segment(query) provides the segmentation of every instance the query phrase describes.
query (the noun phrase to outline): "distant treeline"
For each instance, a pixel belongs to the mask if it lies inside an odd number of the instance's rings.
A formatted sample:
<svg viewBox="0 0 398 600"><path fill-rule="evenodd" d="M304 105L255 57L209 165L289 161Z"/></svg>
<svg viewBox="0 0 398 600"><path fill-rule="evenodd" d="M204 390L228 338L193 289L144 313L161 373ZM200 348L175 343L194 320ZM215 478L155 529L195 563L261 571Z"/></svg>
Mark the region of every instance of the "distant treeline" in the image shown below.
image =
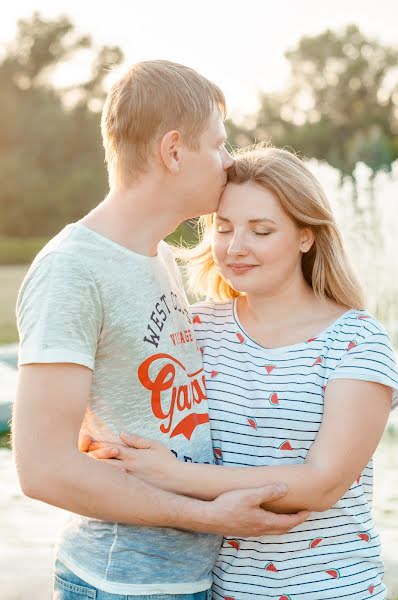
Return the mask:
<svg viewBox="0 0 398 600"><path fill-rule="evenodd" d="M0 234L2 238L50 237L66 223L77 220L103 198L107 190L107 179L99 125L100 112L106 93L106 77L110 67L121 63L124 57L119 47L97 47L89 37L79 35L70 21L64 17L48 22L35 13L31 18L19 21L17 35L0 62ZM286 54L291 66L291 82L281 93L263 94L258 114L248 117L246 125L227 121L229 141L233 148L266 139L279 146L289 146L304 156L326 160L345 176L352 176L357 161L363 161L374 171L389 169L392 161L398 157L398 91L396 71L398 51L365 37L355 25L342 32L327 31L317 36L302 38L297 47ZM61 89L51 84L51 75L59 66L79 53L89 53L92 58L91 74L85 82Z"/></svg>

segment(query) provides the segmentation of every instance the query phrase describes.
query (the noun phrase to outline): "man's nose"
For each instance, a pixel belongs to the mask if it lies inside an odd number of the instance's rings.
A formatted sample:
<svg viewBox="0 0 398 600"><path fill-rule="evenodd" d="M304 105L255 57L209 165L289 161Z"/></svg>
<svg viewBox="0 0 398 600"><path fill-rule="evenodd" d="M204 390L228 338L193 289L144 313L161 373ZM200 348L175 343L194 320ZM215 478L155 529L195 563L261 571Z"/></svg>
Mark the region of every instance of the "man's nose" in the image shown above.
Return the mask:
<svg viewBox="0 0 398 600"><path fill-rule="evenodd" d="M234 163L234 159L225 147L223 150L223 166L224 170L228 170Z"/></svg>

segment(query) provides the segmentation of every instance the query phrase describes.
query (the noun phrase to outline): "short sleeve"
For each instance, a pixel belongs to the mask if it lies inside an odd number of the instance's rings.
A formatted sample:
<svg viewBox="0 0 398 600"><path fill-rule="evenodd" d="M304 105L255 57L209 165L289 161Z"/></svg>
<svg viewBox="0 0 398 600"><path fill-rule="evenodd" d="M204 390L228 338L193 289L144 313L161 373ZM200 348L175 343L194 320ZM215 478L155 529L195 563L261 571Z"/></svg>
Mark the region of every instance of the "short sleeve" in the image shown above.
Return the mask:
<svg viewBox="0 0 398 600"><path fill-rule="evenodd" d="M32 266L21 287L17 302L17 322L20 339L18 365L37 363L59 363L64 362L80 364L93 370L98 340L102 327L102 309L98 287L88 269L76 258L66 253L52 252Z"/></svg>
<svg viewBox="0 0 398 600"><path fill-rule="evenodd" d="M328 379L355 379L379 383L392 388L393 392L393 409L398 405L398 370L394 351L389 338L385 331L381 330L380 331L369 333L357 342L351 342Z"/></svg>

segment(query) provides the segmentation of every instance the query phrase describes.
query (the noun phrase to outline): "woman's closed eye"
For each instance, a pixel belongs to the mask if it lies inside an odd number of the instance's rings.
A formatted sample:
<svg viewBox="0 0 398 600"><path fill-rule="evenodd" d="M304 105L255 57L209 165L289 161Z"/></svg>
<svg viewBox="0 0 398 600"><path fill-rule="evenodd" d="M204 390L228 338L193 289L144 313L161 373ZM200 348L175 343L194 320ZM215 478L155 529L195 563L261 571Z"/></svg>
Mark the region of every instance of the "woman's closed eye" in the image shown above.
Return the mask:
<svg viewBox="0 0 398 600"><path fill-rule="evenodd" d="M216 232L219 233L231 233L232 231L233 230L229 227L223 224L216 226Z"/></svg>

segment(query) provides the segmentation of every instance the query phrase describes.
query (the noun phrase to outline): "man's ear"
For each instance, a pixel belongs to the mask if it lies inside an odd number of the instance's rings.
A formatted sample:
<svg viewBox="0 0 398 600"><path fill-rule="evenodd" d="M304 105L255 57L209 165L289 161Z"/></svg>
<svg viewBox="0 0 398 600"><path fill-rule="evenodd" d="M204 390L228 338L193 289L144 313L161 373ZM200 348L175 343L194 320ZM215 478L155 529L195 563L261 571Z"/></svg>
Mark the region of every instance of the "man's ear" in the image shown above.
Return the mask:
<svg viewBox="0 0 398 600"><path fill-rule="evenodd" d="M315 239L313 230L310 228L305 228L301 230L301 242L300 249L302 253L305 253L309 251L313 245Z"/></svg>
<svg viewBox="0 0 398 600"><path fill-rule="evenodd" d="M160 155L165 166L172 175L176 175L180 172L182 155L182 145L180 133L176 130L173 130L166 133L161 140L160 149Z"/></svg>

